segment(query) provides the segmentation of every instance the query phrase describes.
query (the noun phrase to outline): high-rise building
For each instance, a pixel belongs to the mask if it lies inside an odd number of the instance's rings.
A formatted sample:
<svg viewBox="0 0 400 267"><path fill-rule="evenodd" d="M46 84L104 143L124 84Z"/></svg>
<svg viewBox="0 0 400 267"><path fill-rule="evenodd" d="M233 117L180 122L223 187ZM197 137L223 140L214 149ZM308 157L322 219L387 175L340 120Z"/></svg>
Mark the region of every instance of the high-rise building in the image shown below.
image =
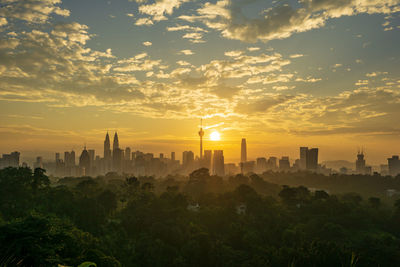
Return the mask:
<svg viewBox="0 0 400 267"><path fill-rule="evenodd" d="M76 159L75 152L73 149L70 153L70 165L75 167L76 165Z"/></svg>
<svg viewBox="0 0 400 267"><path fill-rule="evenodd" d="M125 160L130 161L131 159L131 151L130 147L126 147L125 152Z"/></svg>
<svg viewBox="0 0 400 267"><path fill-rule="evenodd" d="M36 163L35 161L34 166L35 170L37 168L42 168L43 170L43 158L39 156L37 157L36 158Z"/></svg>
<svg viewBox="0 0 400 267"><path fill-rule="evenodd" d="M385 164L381 164L380 167L380 174L383 176L389 175L389 166Z"/></svg>
<svg viewBox="0 0 400 267"><path fill-rule="evenodd" d="M399 156L395 155L397 156L392 156L392 158L388 158L388 164L389 174L392 176L398 176L396 175L400 174L400 163Z"/></svg>
<svg viewBox="0 0 400 267"><path fill-rule="evenodd" d="M355 165L356 163L356 172L359 174L365 174L366 172L366 162L364 158L364 153L359 151L357 155L357 159Z"/></svg>
<svg viewBox="0 0 400 267"><path fill-rule="evenodd" d="M175 161L175 152L171 152L171 160L174 161Z"/></svg>
<svg viewBox="0 0 400 267"><path fill-rule="evenodd" d="M308 147L300 147L300 159L298 163L299 163L297 167L301 170L305 170L306 169L312 171L316 171L318 168L318 148L313 148L309 149Z"/></svg>
<svg viewBox="0 0 400 267"><path fill-rule="evenodd" d="M300 147L300 162L299 166L301 170L305 170L307 167L307 159L308 147Z"/></svg>
<svg viewBox="0 0 400 267"><path fill-rule="evenodd" d="M318 148L311 148L313 149L309 149L307 153L307 159L306 166L307 170L316 171L318 168Z"/></svg>
<svg viewBox="0 0 400 267"><path fill-rule="evenodd" d="M67 151L65 151L64 154L64 158L65 166L68 167L69 167L70 161L70 153Z"/></svg>
<svg viewBox="0 0 400 267"><path fill-rule="evenodd" d="M211 170L212 156L212 150L204 150L203 164L204 168L206 168L210 170Z"/></svg>
<svg viewBox="0 0 400 267"><path fill-rule="evenodd" d="M258 173L262 173L266 171L267 169L267 161L265 157L259 157L261 158L257 158L256 171Z"/></svg>
<svg viewBox="0 0 400 267"><path fill-rule="evenodd" d="M194 159L194 153L191 151L184 151L182 155L182 167L187 171L191 171L193 169Z"/></svg>
<svg viewBox="0 0 400 267"><path fill-rule="evenodd" d="M117 132L115 132L113 143L113 151L117 149L119 149L119 141Z"/></svg>
<svg viewBox="0 0 400 267"><path fill-rule="evenodd" d="M108 132L107 132L104 143L104 159L110 159L111 157L111 153L110 140Z"/></svg>
<svg viewBox="0 0 400 267"><path fill-rule="evenodd" d="M117 148L113 150L113 171L114 171L118 173L122 173L123 169L123 168L124 150Z"/></svg>
<svg viewBox="0 0 400 267"><path fill-rule="evenodd" d="M285 156L287 157L282 157L279 161L279 169L285 171L289 171L290 169L290 164L289 157Z"/></svg>
<svg viewBox="0 0 400 267"><path fill-rule="evenodd" d="M244 138L242 138L241 147L241 162L246 162L247 160L247 150L246 139Z"/></svg>
<svg viewBox="0 0 400 267"><path fill-rule="evenodd" d="M225 175L224 165L224 161L223 150L214 150L213 163L213 173L214 175L223 176Z"/></svg>
<svg viewBox="0 0 400 267"><path fill-rule="evenodd" d="M278 159L275 157L270 157L268 160L267 164L267 168L270 170L275 170L277 169Z"/></svg>
<svg viewBox="0 0 400 267"><path fill-rule="evenodd" d="M63 176L65 172L65 163L60 157L60 153L56 153L55 156L55 175L58 176Z"/></svg>
<svg viewBox="0 0 400 267"><path fill-rule="evenodd" d="M1 158L0 159L0 168L13 167L19 167L20 153L15 151L9 154L3 154Z"/></svg>
<svg viewBox="0 0 400 267"><path fill-rule="evenodd" d="M79 163L80 171L82 176L89 176L90 174L90 170L91 166L90 164L91 162L89 153L86 149L86 145L84 148L84 149L81 154L79 159Z"/></svg>
<svg viewBox="0 0 400 267"><path fill-rule="evenodd" d="M201 125L200 129L198 133L200 138L200 161L203 157L203 140L204 132L202 128L202 118L201 121Z"/></svg>
<svg viewBox="0 0 400 267"><path fill-rule="evenodd" d="M255 169L256 162L254 161L247 161L245 162L241 162L240 165L241 173L244 174L253 173Z"/></svg>
<svg viewBox="0 0 400 267"><path fill-rule="evenodd" d="M239 173L239 167L234 163L227 163L224 168L225 170L225 175L230 176L235 175Z"/></svg>
<svg viewBox="0 0 400 267"><path fill-rule="evenodd" d="M116 131L114 137L113 142L113 146L112 163L112 167L113 171L118 172L116 173L121 173L123 168L124 150L121 150L119 147L119 141L117 132Z"/></svg>
<svg viewBox="0 0 400 267"><path fill-rule="evenodd" d="M95 159L95 150L92 149L88 150L88 151L90 158L91 165L92 167Z"/></svg>

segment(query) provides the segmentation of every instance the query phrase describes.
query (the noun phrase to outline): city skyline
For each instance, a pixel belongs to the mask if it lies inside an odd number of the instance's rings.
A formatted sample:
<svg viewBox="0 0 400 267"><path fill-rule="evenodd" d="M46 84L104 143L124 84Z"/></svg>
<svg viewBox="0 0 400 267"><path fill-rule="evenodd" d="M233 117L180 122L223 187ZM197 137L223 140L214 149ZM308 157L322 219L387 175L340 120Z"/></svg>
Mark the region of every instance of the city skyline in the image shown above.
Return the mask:
<svg viewBox="0 0 400 267"><path fill-rule="evenodd" d="M273 155L295 157L298 146L319 147L322 161L344 159L352 162L358 147L365 147L368 162L374 165L384 164L388 157L399 154L400 80L400 51L397 46L400 41L400 1L373 0L369 1L291 0L287 1L179 0L128 0L98 1L58 0L28 1L0 0L0 152L7 153L16 150L31 158L38 154L50 159L53 152L82 148L85 143L97 150L101 148L101 135L107 130L118 130L126 145L155 153L173 151L180 153L186 150L198 151L198 126L200 118L204 118L204 142L213 150L224 150L224 159L236 162L241 159L237 151L237 140L248 139L248 158ZM221 140L217 142L208 142L210 130L219 131Z"/></svg>
<svg viewBox="0 0 400 267"><path fill-rule="evenodd" d="M292 147L286 147L287 150L283 151L281 146L269 151L259 152L259 143L251 141L248 154L247 138L242 138L239 140L235 140L228 142L221 140L216 141L210 138L211 131L204 131L201 124L199 129L206 138L201 138L201 150L221 150L228 151L228 157L224 156L230 162L239 163L243 161L243 141L244 144L246 159L254 161L259 157L264 157L275 156L280 157L288 156L293 163L295 159L300 159L298 152L298 147L303 148L299 145ZM196 156L200 157L199 148L199 133L189 140L175 140L175 147L170 144L157 146L157 144L148 145L145 140L143 144L140 144L141 141L137 141L137 144L129 144L129 142L123 141L123 147L128 147L133 150L142 151L155 154L163 153L167 155L172 152L174 152L180 155L185 151L194 151ZM53 159L55 151L62 151L71 150L80 151L85 146L96 151L98 155L104 156L104 152L100 153L98 151L104 151L105 144L100 145L101 142L92 141L88 142L86 137L81 145L77 144L69 146L65 145L60 149L44 151L37 150L33 151L27 151L16 146L12 149L8 150L0 151L0 153L8 153L12 151L19 151L21 154L21 161L33 163L38 155L48 161ZM360 146L346 153L351 156L345 157L330 158L323 154L319 156L321 162L339 161L341 160L353 162L355 153L359 153L363 150L363 155L367 155L369 164L376 167L387 162L387 158L400 153L395 152L391 154L388 153L385 158L377 158L364 146L361 150ZM111 132L117 133L117 130L111 131L106 130L107 136ZM318 145L319 149L324 148L324 145ZM182 160L182 157L178 156L177 159ZM118 146L120 141L117 140Z"/></svg>
<svg viewBox="0 0 400 267"><path fill-rule="evenodd" d="M187 174L198 168L208 168L212 174L221 176L242 173L262 173L268 170L275 171L309 171L327 175L334 173L371 175L375 173L396 176L400 171L400 162L398 154L386 159L388 163L374 166L366 162L364 148L358 149L354 169L351 162L342 160L327 162L319 161L319 148L312 148L300 146L296 157L271 155L267 157L260 155L254 159L247 159L247 143L246 138L241 138L240 149L240 162L225 161L223 149L209 149L203 146L203 138L204 134L202 120L199 129L199 155L190 150L183 151L181 160L177 157L175 151L168 153L158 153L159 157L154 153L132 149L128 146L123 149L120 145L117 130L114 134L112 149L109 131L105 136L103 146L103 153L86 147L86 142L78 159L74 150L64 152L64 159L59 152L55 152L55 161L49 160L44 160L42 156L35 156L35 161L28 163L22 159L20 163L20 152L15 151L9 154L4 154L0 159L0 167L15 166L48 168L51 174L60 176L97 175L104 175L109 172L130 173L137 175L150 175L163 176L174 173ZM210 135L210 141L220 141L219 133L215 131ZM217 138L213 138L213 134L218 134Z"/></svg>

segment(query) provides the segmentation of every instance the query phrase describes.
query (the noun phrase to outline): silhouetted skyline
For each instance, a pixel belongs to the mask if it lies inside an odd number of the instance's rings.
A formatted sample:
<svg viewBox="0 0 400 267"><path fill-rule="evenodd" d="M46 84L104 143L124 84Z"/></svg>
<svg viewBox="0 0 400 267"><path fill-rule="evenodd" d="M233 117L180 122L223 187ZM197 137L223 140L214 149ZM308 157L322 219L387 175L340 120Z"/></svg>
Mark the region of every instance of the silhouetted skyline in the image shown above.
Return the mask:
<svg viewBox="0 0 400 267"><path fill-rule="evenodd" d="M23 1L9 0L0 6L0 150L6 153L16 150L31 158L38 154L48 159L56 151L81 150L84 143L97 151L101 149L104 133L109 129L112 138L115 130L125 139L122 143L143 151L181 154L185 150L198 152L199 135L193 131L203 117L204 142L208 141L212 132L218 132L221 140L207 147L212 150L224 150L224 157L227 162L239 161L241 156L237 152L237 140L246 137L248 158L256 159L260 155L274 155L280 159L284 156L297 157L299 145L320 148L320 161L342 159L353 162L356 148L364 145L371 165L385 164L387 156L399 154L400 67L399 1L219 1L215 0L177 1L80 1L76 0L38 1Z"/></svg>
<svg viewBox="0 0 400 267"><path fill-rule="evenodd" d="M203 156L203 143L202 138L205 133L201 124L199 134L200 141L198 154L190 150L183 151L181 160L177 159L175 151L170 152L171 157L167 157L169 153L156 155L145 151L133 150L128 146L124 149L120 146L118 133L114 132L113 143L113 149L110 148L110 139L108 131L105 136L103 151L96 153L95 149L87 148L86 143L76 160L75 151L65 151L63 160L60 152L55 152L55 161L44 161L42 156L37 156L35 161L30 167L35 168L43 168L48 170L50 174L60 177L71 176L91 176L104 175L111 172L121 174L125 173L140 176L149 175L159 177L164 177L170 174L188 175L196 169L207 168L211 174L219 176L254 173L262 174L267 171L294 172L305 171L328 175L336 173L341 174L352 174L371 175L375 173L394 176L400 174L400 163L399 156L395 155L387 159L387 164L381 164L378 169L366 164L364 149L357 152L354 168L342 165L338 168L329 167L327 163L320 163L319 158L319 148L299 147L298 157L294 158L287 156L278 157L274 156L267 157L260 155L254 160L247 158L247 143L246 138L242 138L240 144L240 162L229 162L225 160L223 149L208 150L206 142ZM0 159L0 168L11 167L29 167L28 163L20 161L20 153L16 151L9 154L4 154Z"/></svg>

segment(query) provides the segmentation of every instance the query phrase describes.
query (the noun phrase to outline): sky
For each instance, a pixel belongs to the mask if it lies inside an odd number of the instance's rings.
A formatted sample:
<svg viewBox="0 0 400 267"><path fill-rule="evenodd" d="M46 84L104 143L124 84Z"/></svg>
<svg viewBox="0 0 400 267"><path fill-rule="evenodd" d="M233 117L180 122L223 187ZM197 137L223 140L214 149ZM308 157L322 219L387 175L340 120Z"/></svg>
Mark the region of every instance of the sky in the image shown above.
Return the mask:
<svg viewBox="0 0 400 267"><path fill-rule="evenodd" d="M300 146L319 147L320 161L341 159L354 161L359 147L365 150L368 164L384 164L387 158L400 152L400 0L309 0L287 1L241 0L198 1L194 0L0 0L0 154L16 150L22 152L22 159L37 156L53 158L55 153L73 149L79 153L85 144L101 155L105 133L118 131L121 146L152 153L166 153L192 150L198 155L198 129L202 118L205 131L204 149L223 149L226 162L239 162L241 138L247 138L249 158L276 156L298 157ZM221 141L209 141L209 136L215 130L221 134Z"/></svg>

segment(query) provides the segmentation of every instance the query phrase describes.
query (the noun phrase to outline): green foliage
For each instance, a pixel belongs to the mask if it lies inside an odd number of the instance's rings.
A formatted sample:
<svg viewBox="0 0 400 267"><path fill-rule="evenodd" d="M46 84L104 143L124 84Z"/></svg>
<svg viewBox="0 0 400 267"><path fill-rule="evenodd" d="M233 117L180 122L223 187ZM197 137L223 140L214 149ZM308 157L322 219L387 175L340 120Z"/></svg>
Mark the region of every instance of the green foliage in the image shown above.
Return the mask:
<svg viewBox="0 0 400 267"><path fill-rule="evenodd" d="M17 169L9 168L0 171L0 266L228 266L400 266L400 200L390 207L378 191L370 195L343 192L337 196L322 186L317 190L312 190L298 183L294 186L282 186L266 181L265 175L274 175L288 181L291 175L305 181L314 181L314 174L271 174L246 176L237 175L224 180L220 177L210 175L207 169L195 170L189 177L169 176L164 179L155 179L151 177L127 177L112 173L102 177L63 178L51 185L43 170Z"/></svg>

